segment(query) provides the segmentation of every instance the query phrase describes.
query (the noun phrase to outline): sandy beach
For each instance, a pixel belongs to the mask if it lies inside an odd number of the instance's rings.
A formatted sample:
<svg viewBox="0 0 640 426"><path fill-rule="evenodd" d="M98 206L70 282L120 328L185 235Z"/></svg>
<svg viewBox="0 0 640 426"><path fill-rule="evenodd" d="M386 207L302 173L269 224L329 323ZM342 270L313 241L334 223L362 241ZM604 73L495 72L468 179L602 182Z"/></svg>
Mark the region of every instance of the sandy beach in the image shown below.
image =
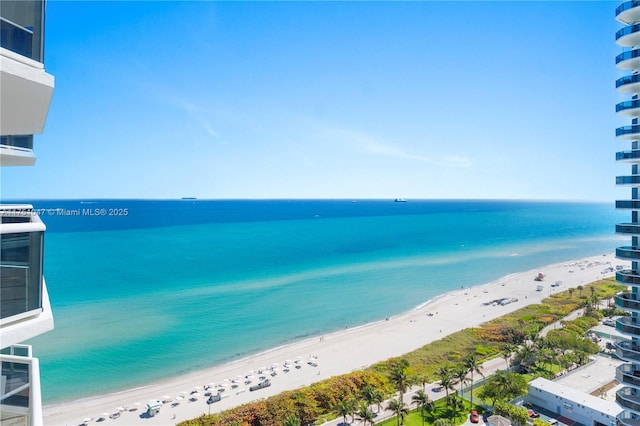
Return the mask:
<svg viewBox="0 0 640 426"><path fill-rule="evenodd" d="M541 300L553 293L612 276L617 265L626 265L610 254L546 266L508 276L487 284L448 293L425 303L410 311L373 323L307 339L261 353L236 361L134 389L44 407L44 424L51 425L103 424L108 425L169 425L205 414L218 412L235 406L319 381L337 375L364 368L374 363L406 353L461 329L472 327ZM206 404L205 388L213 384L214 393L224 384L222 401ZM144 408L150 400L166 400L156 417L148 417ZM249 392L249 387L256 384L263 375L271 380L272 386L253 392ZM503 305L484 305L484 303L507 297L518 298L516 302ZM540 272L546 276L543 282L533 280ZM557 282L562 282L557 288L550 285ZM285 364L290 364L289 372L285 372ZM272 376L272 366L277 374ZM267 371L259 373L264 367Z"/></svg>

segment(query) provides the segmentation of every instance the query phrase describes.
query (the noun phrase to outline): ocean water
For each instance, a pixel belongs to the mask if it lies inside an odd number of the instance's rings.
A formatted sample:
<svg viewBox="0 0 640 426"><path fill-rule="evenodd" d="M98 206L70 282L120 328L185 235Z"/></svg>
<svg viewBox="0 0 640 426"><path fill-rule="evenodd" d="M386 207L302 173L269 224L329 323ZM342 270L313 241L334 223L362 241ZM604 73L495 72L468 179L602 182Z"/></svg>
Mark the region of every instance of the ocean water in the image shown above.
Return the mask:
<svg viewBox="0 0 640 426"><path fill-rule="evenodd" d="M624 239L613 234L614 224L626 218L610 204L512 201L410 201L404 204L386 200L222 201L196 200L102 200L89 201L31 201L47 225L45 240L45 275L54 313L56 329L31 341L40 363L45 404L140 386L156 380L229 361L300 339L370 322L409 310L436 296L463 286L479 285L509 274L548 264L612 252Z"/></svg>

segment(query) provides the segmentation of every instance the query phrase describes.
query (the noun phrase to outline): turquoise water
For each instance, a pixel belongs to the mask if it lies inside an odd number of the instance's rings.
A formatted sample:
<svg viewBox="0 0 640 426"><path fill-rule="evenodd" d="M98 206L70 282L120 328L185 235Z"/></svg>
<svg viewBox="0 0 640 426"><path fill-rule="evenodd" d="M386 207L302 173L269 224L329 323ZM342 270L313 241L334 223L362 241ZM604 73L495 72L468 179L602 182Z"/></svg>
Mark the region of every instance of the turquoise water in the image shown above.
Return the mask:
<svg viewBox="0 0 640 426"><path fill-rule="evenodd" d="M41 361L43 396L47 403L120 390L245 356L301 338L366 323L405 311L447 291L488 282L512 273L552 263L612 252L622 240L613 234L613 224L625 218L607 204L478 201L411 201L403 204L384 201L215 201L192 202L105 200L90 205L132 209L125 218L44 217L48 227L45 243L45 273L57 329L30 342ZM76 201L33 202L35 207L75 208Z"/></svg>

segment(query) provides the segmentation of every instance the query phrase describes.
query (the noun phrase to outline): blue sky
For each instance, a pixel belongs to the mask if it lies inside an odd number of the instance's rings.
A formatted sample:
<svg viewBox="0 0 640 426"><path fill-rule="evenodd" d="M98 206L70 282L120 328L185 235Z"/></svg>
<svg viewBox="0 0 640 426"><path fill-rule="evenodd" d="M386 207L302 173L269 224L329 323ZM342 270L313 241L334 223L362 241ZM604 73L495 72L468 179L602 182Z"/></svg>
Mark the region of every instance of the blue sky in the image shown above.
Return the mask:
<svg viewBox="0 0 640 426"><path fill-rule="evenodd" d="M263 198L500 198L609 200L628 197L627 191L614 187L614 176L628 174L628 167L614 163L614 152L631 148L628 142L614 140L614 127L628 123L614 115L614 105L624 98L613 90L615 79L623 74L615 69L614 33L621 25L614 20L614 2L91 2L51 0L47 5L45 67L57 80L44 134L35 137L36 166L2 169L2 198Z"/></svg>

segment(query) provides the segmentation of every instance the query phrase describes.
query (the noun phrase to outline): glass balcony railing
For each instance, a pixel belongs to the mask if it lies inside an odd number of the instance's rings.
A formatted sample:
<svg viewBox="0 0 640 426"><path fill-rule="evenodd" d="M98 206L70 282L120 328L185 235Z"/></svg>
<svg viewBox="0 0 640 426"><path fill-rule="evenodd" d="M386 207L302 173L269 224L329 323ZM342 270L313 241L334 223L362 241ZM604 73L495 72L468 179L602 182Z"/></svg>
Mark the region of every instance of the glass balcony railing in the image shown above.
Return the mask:
<svg viewBox="0 0 640 426"><path fill-rule="evenodd" d="M615 36L616 40L620 39L620 38L640 31L640 24L635 24L627 26L626 26L618 31L616 32Z"/></svg>
<svg viewBox="0 0 640 426"><path fill-rule="evenodd" d="M625 76L616 80L616 88L618 88L625 85L630 84L640 83L640 74L635 74L633 75Z"/></svg>
<svg viewBox="0 0 640 426"><path fill-rule="evenodd" d="M618 64L624 61L637 58L640 57L640 49L636 49L632 50L626 51L616 56L615 60L616 64Z"/></svg>
<svg viewBox="0 0 640 426"><path fill-rule="evenodd" d="M633 175L631 176L620 176L616 177L616 185L636 185L640 184L640 175Z"/></svg>
<svg viewBox="0 0 640 426"><path fill-rule="evenodd" d="M640 413L640 397L634 389L629 387L616 391L616 402L624 408Z"/></svg>
<svg viewBox="0 0 640 426"><path fill-rule="evenodd" d="M629 101L625 101L617 104L616 107L616 113L624 111L627 111L640 108L640 100L631 100Z"/></svg>
<svg viewBox="0 0 640 426"><path fill-rule="evenodd" d="M621 293L614 296L615 304L618 307L625 310L629 310L640 311L640 301L636 300L635 295L631 293L627 292L625 293Z"/></svg>
<svg viewBox="0 0 640 426"><path fill-rule="evenodd" d="M2 415L2 424L18 424L22 425L37 424L42 424L42 415L39 366L38 360L31 355L31 347L26 345L16 345L3 349L0 358L2 373L3 386L0 390L0 411Z"/></svg>
<svg viewBox="0 0 640 426"><path fill-rule="evenodd" d="M26 57L42 63L44 58L43 28L44 18L44 0L2 0L2 8L0 11L0 46Z"/></svg>
<svg viewBox="0 0 640 426"><path fill-rule="evenodd" d="M0 323L8 323L42 311L43 305L43 247L45 226L31 208L11 209L4 205L0 209Z"/></svg>
<svg viewBox="0 0 640 426"><path fill-rule="evenodd" d="M636 336L640 336L640 325L635 323L633 317L621 317L616 320L616 324L615 329L624 334Z"/></svg>
<svg viewBox="0 0 640 426"><path fill-rule="evenodd" d="M631 0L633 1L629 1L622 4L616 8L615 13L616 16L625 11L636 7L640 6L640 1L638 0Z"/></svg>
<svg viewBox="0 0 640 426"><path fill-rule="evenodd" d="M616 378L619 382L629 386L640 387L640 369L632 364L621 364L616 369Z"/></svg>
<svg viewBox="0 0 640 426"><path fill-rule="evenodd" d="M616 257L623 259L636 260L640 259L640 247L633 247L627 246L629 247L620 247L616 248Z"/></svg>
<svg viewBox="0 0 640 426"><path fill-rule="evenodd" d="M5 147L22 149L27 150L33 150L33 135L10 135L6 136L0 136L0 145Z"/></svg>
<svg viewBox="0 0 640 426"><path fill-rule="evenodd" d="M625 411L622 411L616 418L616 426L640 426L640 417L633 413Z"/></svg>
<svg viewBox="0 0 640 426"><path fill-rule="evenodd" d="M617 152L616 155L616 161L640 160L640 150L633 150L631 151L627 151Z"/></svg>
<svg viewBox="0 0 640 426"><path fill-rule="evenodd" d="M617 128L616 129L616 137L618 137L630 135L640 134L640 125L628 125L630 126L625 126Z"/></svg>
<svg viewBox="0 0 640 426"><path fill-rule="evenodd" d="M617 200L615 204L616 208L619 209L640 209L640 200Z"/></svg>
<svg viewBox="0 0 640 426"><path fill-rule="evenodd" d="M616 355L623 360L633 362L640 363L640 347L635 346L631 340L619 340L614 343L615 347Z"/></svg>
<svg viewBox="0 0 640 426"><path fill-rule="evenodd" d="M615 227L615 231L616 233L625 234L631 234L640 235L640 224L632 224L627 223L623 224L616 224Z"/></svg>

